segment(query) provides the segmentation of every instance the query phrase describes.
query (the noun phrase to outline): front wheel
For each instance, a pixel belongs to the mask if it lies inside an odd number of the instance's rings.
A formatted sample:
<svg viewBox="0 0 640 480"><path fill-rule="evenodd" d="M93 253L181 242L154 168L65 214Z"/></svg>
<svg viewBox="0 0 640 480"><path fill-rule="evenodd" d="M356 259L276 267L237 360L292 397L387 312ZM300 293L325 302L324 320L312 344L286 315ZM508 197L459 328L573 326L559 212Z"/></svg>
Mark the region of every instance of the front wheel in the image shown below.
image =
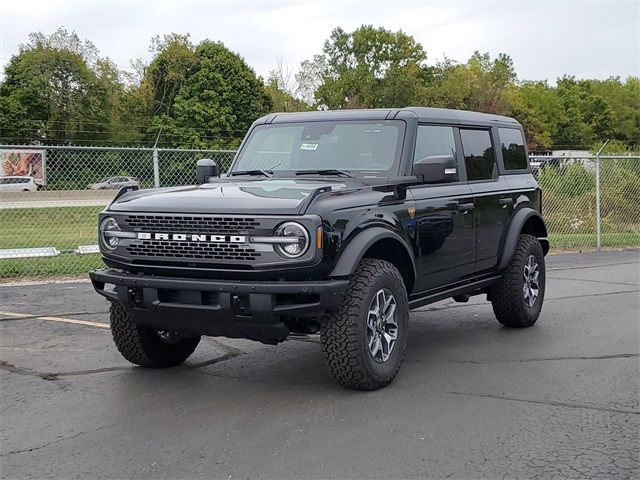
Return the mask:
<svg viewBox="0 0 640 480"><path fill-rule="evenodd" d="M124 308L119 303L112 303L110 310L110 321L112 334L116 347L125 359L139 366L154 368L164 368L178 365L184 362L193 352L199 343L201 337L182 337L178 332L168 331L160 331L147 327L136 325L131 319Z"/></svg>
<svg viewBox="0 0 640 480"><path fill-rule="evenodd" d="M535 236L525 234L520 236L515 253L502 279L491 291L491 300L495 316L502 325L515 328L524 328L532 326L537 320L541 311L545 292L545 260L542 248Z"/></svg>
<svg viewBox="0 0 640 480"><path fill-rule="evenodd" d="M394 265L386 261L374 259L364 259L359 265L340 306L330 317L321 333L321 344L324 361L331 375L342 385L348 388L363 390L374 390L386 386L396 377L403 360L407 344L409 321L409 312L407 294L402 277Z"/></svg>

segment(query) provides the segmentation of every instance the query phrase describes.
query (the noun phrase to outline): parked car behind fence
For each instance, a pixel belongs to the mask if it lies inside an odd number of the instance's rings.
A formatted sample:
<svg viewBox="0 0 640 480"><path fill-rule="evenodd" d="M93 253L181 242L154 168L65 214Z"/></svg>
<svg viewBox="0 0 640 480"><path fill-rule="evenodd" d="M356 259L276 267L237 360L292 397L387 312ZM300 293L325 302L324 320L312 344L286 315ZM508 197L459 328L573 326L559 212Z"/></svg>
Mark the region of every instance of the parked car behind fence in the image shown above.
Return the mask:
<svg viewBox="0 0 640 480"><path fill-rule="evenodd" d="M87 185L87 189L97 190L114 189L119 189L123 187L135 186L140 187L140 184L137 178L133 177L121 176L105 178L98 182Z"/></svg>
<svg viewBox="0 0 640 480"><path fill-rule="evenodd" d="M9 192L32 191L36 191L40 189L40 186L36 183L34 178L29 176L7 176L5 177L0 177L0 192Z"/></svg>

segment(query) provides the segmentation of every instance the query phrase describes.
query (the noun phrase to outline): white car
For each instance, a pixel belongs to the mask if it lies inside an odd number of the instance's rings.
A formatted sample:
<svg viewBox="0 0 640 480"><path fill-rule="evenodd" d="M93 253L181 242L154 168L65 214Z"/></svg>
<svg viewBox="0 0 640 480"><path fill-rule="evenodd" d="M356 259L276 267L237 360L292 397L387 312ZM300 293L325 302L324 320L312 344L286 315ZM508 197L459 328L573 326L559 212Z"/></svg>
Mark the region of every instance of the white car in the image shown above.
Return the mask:
<svg viewBox="0 0 640 480"><path fill-rule="evenodd" d="M115 189L119 189L126 186L140 186L139 182L136 177L121 176L116 177L112 177L103 179L98 182L87 185L87 189L98 190Z"/></svg>
<svg viewBox="0 0 640 480"><path fill-rule="evenodd" d="M29 176L5 176L0 178L0 192L34 191L37 191L39 187L34 178Z"/></svg>

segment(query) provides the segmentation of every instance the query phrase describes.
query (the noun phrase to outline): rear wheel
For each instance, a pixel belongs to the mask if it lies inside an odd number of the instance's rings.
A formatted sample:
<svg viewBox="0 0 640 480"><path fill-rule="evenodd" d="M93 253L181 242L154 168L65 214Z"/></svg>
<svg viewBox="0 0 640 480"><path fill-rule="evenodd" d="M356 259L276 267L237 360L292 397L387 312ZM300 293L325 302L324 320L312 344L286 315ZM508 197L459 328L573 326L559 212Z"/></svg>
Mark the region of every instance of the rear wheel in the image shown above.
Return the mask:
<svg viewBox="0 0 640 480"><path fill-rule="evenodd" d="M407 344L409 320L409 313L406 289L402 277L394 265L386 261L373 259L364 259L358 267L341 305L331 316L321 334L321 342L324 361L331 375L342 385L348 388L364 390L373 390L386 386L394 379L402 364Z"/></svg>
<svg viewBox="0 0 640 480"><path fill-rule="evenodd" d="M537 320L541 311L545 292L545 260L542 248L536 237L531 235L521 235L513 258L499 283L492 289L491 296L494 313L499 322L504 326L516 328L525 328L533 325Z"/></svg>
<svg viewBox="0 0 640 480"><path fill-rule="evenodd" d="M112 335L117 348L124 358L137 365L153 368L164 368L178 365L184 362L193 352L200 341L200 337L182 337L179 332L162 330L158 331L151 328L137 325L133 322L122 305L112 302L110 310L110 320Z"/></svg>

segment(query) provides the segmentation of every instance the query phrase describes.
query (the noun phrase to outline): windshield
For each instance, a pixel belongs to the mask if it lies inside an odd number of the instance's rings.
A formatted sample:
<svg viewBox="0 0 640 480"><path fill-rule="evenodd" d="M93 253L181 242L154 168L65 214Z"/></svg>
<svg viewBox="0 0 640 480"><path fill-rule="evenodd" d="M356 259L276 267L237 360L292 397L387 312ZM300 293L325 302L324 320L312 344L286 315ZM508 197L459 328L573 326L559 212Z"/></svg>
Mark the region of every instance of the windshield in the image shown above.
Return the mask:
<svg viewBox="0 0 640 480"><path fill-rule="evenodd" d="M233 167L233 172L253 170L276 171L290 171L294 172L333 169L351 172L360 175L372 175L389 174L397 170L405 122L392 120L390 121L329 121L264 125L257 126L252 132Z"/></svg>

